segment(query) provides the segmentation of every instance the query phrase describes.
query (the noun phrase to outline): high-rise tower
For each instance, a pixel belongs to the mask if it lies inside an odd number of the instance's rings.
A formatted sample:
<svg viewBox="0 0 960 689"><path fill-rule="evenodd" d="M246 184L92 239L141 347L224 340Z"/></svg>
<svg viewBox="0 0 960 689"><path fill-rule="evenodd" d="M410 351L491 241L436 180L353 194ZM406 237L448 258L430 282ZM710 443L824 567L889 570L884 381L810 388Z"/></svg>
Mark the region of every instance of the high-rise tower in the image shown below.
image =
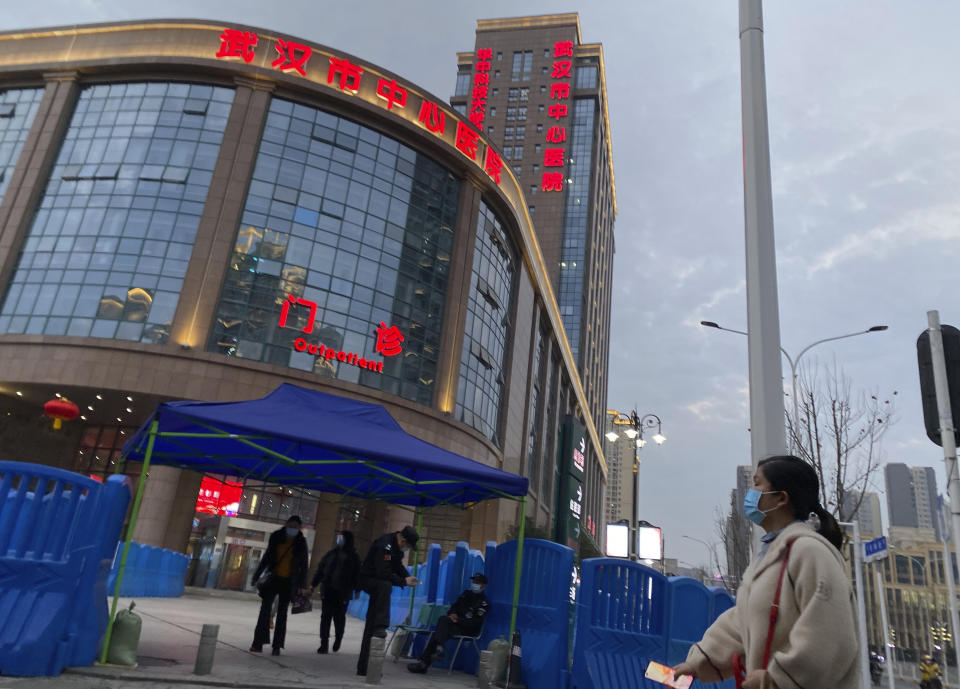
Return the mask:
<svg viewBox="0 0 960 689"><path fill-rule="evenodd" d="M478 21L474 51L458 54L458 76L451 104L501 149L505 160L521 183L565 328L596 428L604 428L608 383L609 338L616 199L602 45L583 43L577 13Z"/></svg>

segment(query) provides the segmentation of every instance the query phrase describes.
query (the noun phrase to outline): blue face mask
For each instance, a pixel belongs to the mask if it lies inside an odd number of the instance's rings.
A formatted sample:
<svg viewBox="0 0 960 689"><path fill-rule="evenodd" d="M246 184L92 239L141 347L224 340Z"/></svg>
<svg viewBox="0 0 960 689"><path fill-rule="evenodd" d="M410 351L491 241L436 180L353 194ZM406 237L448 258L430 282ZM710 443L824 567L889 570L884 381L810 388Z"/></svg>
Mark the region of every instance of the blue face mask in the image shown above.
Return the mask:
<svg viewBox="0 0 960 689"><path fill-rule="evenodd" d="M483 589L483 585L479 583L472 583L471 586L471 591L476 594L477 593L481 593Z"/></svg>
<svg viewBox="0 0 960 689"><path fill-rule="evenodd" d="M772 491L762 492L756 489L750 489L745 496L743 503L743 510L747 518L752 522L759 526L764 519L766 514L779 508L779 506L766 511L759 509L758 503L762 495L783 492L781 491Z"/></svg>
<svg viewBox="0 0 960 689"><path fill-rule="evenodd" d="M295 527L286 527L285 531L288 538L292 538L296 537L299 532L299 529Z"/></svg>
<svg viewBox="0 0 960 689"><path fill-rule="evenodd" d="M344 537L341 535L337 535L335 541L337 546L342 546L344 542Z"/></svg>

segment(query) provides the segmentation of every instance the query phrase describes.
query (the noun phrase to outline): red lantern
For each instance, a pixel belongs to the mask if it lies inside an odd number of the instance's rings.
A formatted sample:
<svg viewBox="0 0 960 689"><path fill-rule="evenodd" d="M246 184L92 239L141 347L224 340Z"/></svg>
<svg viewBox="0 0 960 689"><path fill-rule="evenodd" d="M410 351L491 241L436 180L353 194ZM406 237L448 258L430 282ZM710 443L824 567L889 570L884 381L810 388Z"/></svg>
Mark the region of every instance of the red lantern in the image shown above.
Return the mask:
<svg viewBox="0 0 960 689"><path fill-rule="evenodd" d="M64 397L51 400L44 404L44 411L45 415L53 419L53 429L57 430L61 428L63 419L69 421L75 419L79 414L79 410L78 406Z"/></svg>

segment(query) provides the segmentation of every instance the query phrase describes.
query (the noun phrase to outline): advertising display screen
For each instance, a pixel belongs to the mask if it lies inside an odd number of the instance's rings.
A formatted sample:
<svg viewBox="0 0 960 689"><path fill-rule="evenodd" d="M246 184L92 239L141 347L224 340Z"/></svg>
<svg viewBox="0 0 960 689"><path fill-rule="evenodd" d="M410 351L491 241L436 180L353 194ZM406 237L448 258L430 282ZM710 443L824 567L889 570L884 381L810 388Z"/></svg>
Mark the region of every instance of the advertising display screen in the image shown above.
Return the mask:
<svg viewBox="0 0 960 689"><path fill-rule="evenodd" d="M606 555L610 557L628 557L629 543L629 526L624 524L608 524L606 527Z"/></svg>
<svg viewBox="0 0 960 689"><path fill-rule="evenodd" d="M638 558L642 560L662 560L662 551L661 528L650 526L640 526L638 529Z"/></svg>
<svg viewBox="0 0 960 689"><path fill-rule="evenodd" d="M209 477L203 477L196 504L196 512L228 516L235 516L238 511L242 493L242 484L236 483L223 482Z"/></svg>

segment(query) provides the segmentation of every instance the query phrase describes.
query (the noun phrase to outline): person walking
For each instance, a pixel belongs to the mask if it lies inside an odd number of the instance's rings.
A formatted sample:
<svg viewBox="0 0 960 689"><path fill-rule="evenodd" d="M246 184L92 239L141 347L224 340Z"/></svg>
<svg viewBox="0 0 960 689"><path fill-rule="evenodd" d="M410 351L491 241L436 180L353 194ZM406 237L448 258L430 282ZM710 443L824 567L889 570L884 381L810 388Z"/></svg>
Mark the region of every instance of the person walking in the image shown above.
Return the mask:
<svg viewBox="0 0 960 689"><path fill-rule="evenodd" d="M359 584L358 580L361 563L354 545L354 537L352 531L344 530L336 534L336 546L325 554L321 560L312 581L311 592L321 585L322 611L320 625L320 645L316 653L323 654L328 653L329 632L332 620L335 632L333 651L337 652L340 648L344 632L347 606Z"/></svg>
<svg viewBox="0 0 960 689"><path fill-rule="evenodd" d="M436 627L418 661L407 665L409 672L422 674L426 673L433 661L435 652L442 652L444 646L449 639L456 635L477 636L481 631L486 615L490 608L490 604L484 592L488 579L483 573L476 573L471 578L471 587L463 592L448 610L446 615L440 617Z"/></svg>
<svg viewBox="0 0 960 689"><path fill-rule="evenodd" d="M409 576L403 562L405 554L412 548L416 547L419 536L413 527L408 525L400 531L386 534L377 539L371 546L360 569L360 584L362 589L370 595L357 670L358 675L366 675L370 648L371 637L386 638L386 630L390 623L390 598L393 586L415 586L419 584L417 577Z"/></svg>
<svg viewBox="0 0 960 689"><path fill-rule="evenodd" d="M256 653L262 652L264 644L270 643L270 621L274 598L278 598L278 603L271 655L279 656L285 640L288 607L293 594L307 591L308 547L301 530L302 522L299 516L291 516L284 526L270 534L267 549L253 576L255 586L263 573L267 575L266 581L259 584L262 601L252 644L249 650Z"/></svg>
<svg viewBox="0 0 960 689"><path fill-rule="evenodd" d="M747 517L766 531L760 549L744 574L734 607L723 613L706 631L701 641L692 646L685 662L674 668L676 677L688 675L707 683L735 677L741 689L789 689L822 687L834 689L860 689L859 652L852 587L847 577L842 554L843 534L835 519L819 504L820 483L812 466L797 457L784 455L762 460L754 476L754 486L745 497L743 508Z"/></svg>

